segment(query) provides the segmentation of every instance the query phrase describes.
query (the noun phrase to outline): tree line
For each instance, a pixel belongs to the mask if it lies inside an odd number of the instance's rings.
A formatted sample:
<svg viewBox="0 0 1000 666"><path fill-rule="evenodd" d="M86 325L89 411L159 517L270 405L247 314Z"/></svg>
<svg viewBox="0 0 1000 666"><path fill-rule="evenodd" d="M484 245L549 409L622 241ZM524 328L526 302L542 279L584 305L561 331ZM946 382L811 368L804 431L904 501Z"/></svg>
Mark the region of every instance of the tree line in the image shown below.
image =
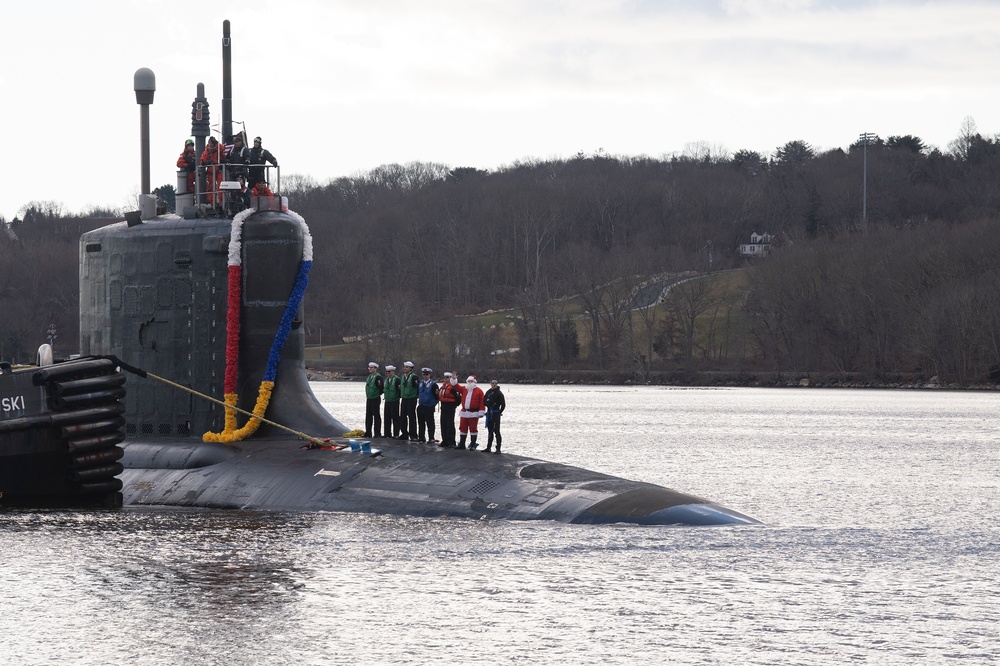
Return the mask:
<svg viewBox="0 0 1000 666"><path fill-rule="evenodd" d="M861 138L846 149L817 152L806 141L790 141L767 156L746 149L729 154L698 143L679 154L661 158L584 154L561 160L526 160L491 171L426 163L395 164L321 184L302 176L284 179L291 207L305 217L313 234L316 256L305 303L310 343L357 337L359 360L371 352L401 356L426 351L413 328L419 323L514 307L513 333L518 352L511 362L527 367L574 367L634 372L677 367L808 372L925 373L960 382L981 381L1000 360L993 342L993 270L989 263L1000 206L1000 137L983 137L968 118L947 150L929 148L915 135ZM466 330L454 323L445 346L446 363L471 353L487 364L490 346L506 344L495 330ZM642 308L635 296L667 276L713 273L742 266L747 277L685 281L671 288L664 303ZM773 235L771 254L748 264L737 252L754 231ZM0 236L1 267L11 264L19 251L27 263L28 249ZM8 331L6 317L0 333L9 351L24 335ZM0 268L0 294L9 295Z"/></svg>

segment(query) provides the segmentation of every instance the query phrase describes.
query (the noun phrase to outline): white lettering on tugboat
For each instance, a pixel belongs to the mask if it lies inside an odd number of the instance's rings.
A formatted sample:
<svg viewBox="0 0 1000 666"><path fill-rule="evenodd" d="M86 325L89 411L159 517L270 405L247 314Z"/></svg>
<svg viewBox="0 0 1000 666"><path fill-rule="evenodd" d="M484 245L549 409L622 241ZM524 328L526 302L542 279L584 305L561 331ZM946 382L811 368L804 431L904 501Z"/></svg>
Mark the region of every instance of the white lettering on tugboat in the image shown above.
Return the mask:
<svg viewBox="0 0 1000 666"><path fill-rule="evenodd" d="M25 399L23 395L19 396L7 397L0 399L0 409L7 411L21 410L25 409Z"/></svg>

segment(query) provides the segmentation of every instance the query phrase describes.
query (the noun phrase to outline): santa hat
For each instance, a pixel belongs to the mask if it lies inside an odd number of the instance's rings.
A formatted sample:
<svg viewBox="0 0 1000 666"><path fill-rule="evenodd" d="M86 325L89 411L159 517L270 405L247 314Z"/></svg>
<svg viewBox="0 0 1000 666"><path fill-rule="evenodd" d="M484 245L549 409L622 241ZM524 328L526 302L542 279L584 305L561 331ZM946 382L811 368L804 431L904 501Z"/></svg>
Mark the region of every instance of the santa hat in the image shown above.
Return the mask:
<svg viewBox="0 0 1000 666"><path fill-rule="evenodd" d="M475 376L474 375L470 375L467 379L467 383L476 383L477 381Z"/></svg>

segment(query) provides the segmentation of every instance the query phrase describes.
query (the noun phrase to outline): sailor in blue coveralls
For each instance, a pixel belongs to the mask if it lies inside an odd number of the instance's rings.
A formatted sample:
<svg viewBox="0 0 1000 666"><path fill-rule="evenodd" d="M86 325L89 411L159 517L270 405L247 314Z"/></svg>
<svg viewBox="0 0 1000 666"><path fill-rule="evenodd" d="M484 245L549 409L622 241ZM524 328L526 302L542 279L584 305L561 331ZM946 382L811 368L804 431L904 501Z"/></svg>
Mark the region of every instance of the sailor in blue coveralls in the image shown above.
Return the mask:
<svg viewBox="0 0 1000 666"><path fill-rule="evenodd" d="M486 393L484 397L484 403L487 411L486 418L486 425L488 432L488 436L487 447L483 450L488 452L492 450L492 445L495 435L496 441L496 446L495 453L500 453L502 438L500 430L501 416L506 407L505 398L499 387L497 380L494 379L490 381L491 387Z"/></svg>
<svg viewBox="0 0 1000 666"><path fill-rule="evenodd" d="M417 407L418 437L418 442L433 442L435 433L434 413L438 400L438 384L431 378L432 368L424 367L421 372L421 379L418 385L418 403Z"/></svg>

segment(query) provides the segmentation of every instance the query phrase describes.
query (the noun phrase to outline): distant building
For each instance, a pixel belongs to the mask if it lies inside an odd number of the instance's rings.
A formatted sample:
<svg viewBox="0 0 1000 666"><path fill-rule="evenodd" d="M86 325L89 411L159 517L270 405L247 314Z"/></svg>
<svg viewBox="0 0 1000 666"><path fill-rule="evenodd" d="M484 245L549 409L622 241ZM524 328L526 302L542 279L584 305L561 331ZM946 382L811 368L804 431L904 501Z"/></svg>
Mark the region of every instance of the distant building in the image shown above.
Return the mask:
<svg viewBox="0 0 1000 666"><path fill-rule="evenodd" d="M766 233L761 233L753 232L750 237L750 243L739 245L739 253L741 257L748 257L763 256L769 253L771 246L771 242L773 239L773 235Z"/></svg>

